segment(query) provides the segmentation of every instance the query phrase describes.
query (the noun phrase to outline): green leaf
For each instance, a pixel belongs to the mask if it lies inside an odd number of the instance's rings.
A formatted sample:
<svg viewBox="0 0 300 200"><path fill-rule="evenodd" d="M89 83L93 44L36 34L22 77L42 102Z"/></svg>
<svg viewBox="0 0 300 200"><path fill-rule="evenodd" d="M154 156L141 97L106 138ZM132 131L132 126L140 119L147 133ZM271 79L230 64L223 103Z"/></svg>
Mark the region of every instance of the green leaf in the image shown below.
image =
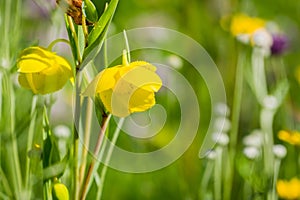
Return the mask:
<svg viewBox="0 0 300 200"><path fill-rule="evenodd" d="M51 165L46 168L43 169L43 177L44 181L45 181L52 178L57 177L58 177L62 176L66 168L69 158L69 151L62 161L56 163Z"/></svg>
<svg viewBox="0 0 300 200"><path fill-rule="evenodd" d="M97 22L98 18L98 15L97 10L95 6L92 1L88 0L84 0L82 4L82 9L83 13L88 21L92 22L93 23Z"/></svg>
<svg viewBox="0 0 300 200"><path fill-rule="evenodd" d="M274 90L273 94L276 98L278 102L278 106L280 106L282 103L288 92L289 88L289 84L287 79L283 79L285 80L281 80L277 85L275 90Z"/></svg>
<svg viewBox="0 0 300 200"><path fill-rule="evenodd" d="M92 59L94 59L99 52L101 48L107 32L108 28L113 16L118 4L119 0L112 0L109 5L100 18L98 22L96 22L94 27L90 33L88 37L88 45L85 50L83 56L83 61L81 65L81 67L83 67L87 65Z"/></svg>

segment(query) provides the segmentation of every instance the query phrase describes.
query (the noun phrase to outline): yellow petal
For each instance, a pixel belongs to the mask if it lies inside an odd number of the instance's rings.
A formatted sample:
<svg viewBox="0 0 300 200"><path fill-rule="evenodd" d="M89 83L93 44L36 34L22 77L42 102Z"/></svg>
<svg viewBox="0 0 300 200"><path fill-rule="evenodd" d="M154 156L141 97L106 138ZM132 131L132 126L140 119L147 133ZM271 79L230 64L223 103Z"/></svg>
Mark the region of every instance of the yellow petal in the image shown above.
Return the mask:
<svg viewBox="0 0 300 200"><path fill-rule="evenodd" d="M41 47L30 47L24 50L23 50L17 64L20 73L19 78L20 85L26 88L30 88L34 93L45 94L49 93L54 92L62 88L67 81L71 78L73 78L72 70L70 64L63 58Z"/></svg>
<svg viewBox="0 0 300 200"><path fill-rule="evenodd" d="M137 67L130 70L123 74L121 79L124 80L133 85L136 87L141 88L141 87L146 90L153 91L157 92L160 88L162 84L162 82L160 78L157 74L152 71L147 69L148 68L141 67Z"/></svg>
<svg viewBox="0 0 300 200"><path fill-rule="evenodd" d="M116 80L115 76L116 74L119 70L119 66L115 66L117 67L113 67L105 69L100 73L99 81L98 82L96 92L99 93L106 90L111 89L115 86Z"/></svg>
<svg viewBox="0 0 300 200"><path fill-rule="evenodd" d="M230 29L231 33L235 36L242 34L251 34L256 30L265 26L265 21L259 18L253 18L248 16L244 14L238 14L234 16L233 17L231 23Z"/></svg>
<svg viewBox="0 0 300 200"><path fill-rule="evenodd" d="M18 70L19 72L26 73L36 73L41 71L51 66L48 59L38 57L37 55L31 55L29 56L25 56L20 59L17 64L19 69Z"/></svg>
<svg viewBox="0 0 300 200"><path fill-rule="evenodd" d="M129 107L130 113L136 112L140 112L145 111L149 109L155 105L155 101L154 92L150 92L146 90L142 89L137 89L130 98Z"/></svg>
<svg viewBox="0 0 300 200"><path fill-rule="evenodd" d="M40 77L44 79L43 82L43 87L42 89L41 87L39 92L42 94L46 94L49 93L54 92L61 89L66 83L70 78L70 73L59 66L54 66L52 67L47 69L41 72Z"/></svg>
<svg viewBox="0 0 300 200"><path fill-rule="evenodd" d="M129 64L125 66L120 65L106 69L101 72L97 76L88 86L83 95L94 96L93 94L98 94L103 104L108 111L114 115L120 117L125 117L134 112L141 112L146 110L152 107L155 103L155 99L154 92L157 92L162 87L162 82L159 76L155 73L156 67L147 62L141 61L137 61Z"/></svg>
<svg viewBox="0 0 300 200"><path fill-rule="evenodd" d="M46 49L39 47L29 47L22 51L22 52L18 60L18 61L17 65L19 69L18 71L24 73L34 73L39 72L43 70L48 67L52 67L51 66L54 62L53 57L54 59L55 53L46 50Z"/></svg>

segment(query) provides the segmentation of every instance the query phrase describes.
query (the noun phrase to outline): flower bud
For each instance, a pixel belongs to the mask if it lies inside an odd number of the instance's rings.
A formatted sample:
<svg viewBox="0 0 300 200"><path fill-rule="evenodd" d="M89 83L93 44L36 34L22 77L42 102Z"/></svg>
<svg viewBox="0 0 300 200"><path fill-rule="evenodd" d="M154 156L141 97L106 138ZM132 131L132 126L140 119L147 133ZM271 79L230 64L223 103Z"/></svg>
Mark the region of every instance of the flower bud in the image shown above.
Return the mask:
<svg viewBox="0 0 300 200"><path fill-rule="evenodd" d="M84 0L82 4L82 9L83 13L88 21L92 22L93 23L97 22L98 20L98 14L95 6L91 0Z"/></svg>
<svg viewBox="0 0 300 200"><path fill-rule="evenodd" d="M57 182L58 183L54 183L52 190L52 195L54 200L69 200L69 192L67 188L64 184Z"/></svg>

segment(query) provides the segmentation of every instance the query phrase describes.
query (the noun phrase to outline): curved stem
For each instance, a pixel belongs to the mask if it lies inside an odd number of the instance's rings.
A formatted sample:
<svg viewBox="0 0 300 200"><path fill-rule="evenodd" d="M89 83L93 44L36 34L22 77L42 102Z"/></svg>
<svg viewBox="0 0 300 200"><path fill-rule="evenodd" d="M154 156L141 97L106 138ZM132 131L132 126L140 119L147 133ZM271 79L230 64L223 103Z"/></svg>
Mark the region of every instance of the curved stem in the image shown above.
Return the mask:
<svg viewBox="0 0 300 200"><path fill-rule="evenodd" d="M102 125L103 124L99 132L99 136L97 142L94 152L94 158L91 163L89 167L87 175L83 186L81 195L80 199L83 200L85 199L88 192L89 185L91 184L91 179L94 169L98 156L99 153L102 145L104 135L106 130L109 123L110 117L111 119L111 114L108 114L110 115L104 117L102 121Z"/></svg>
<svg viewBox="0 0 300 200"><path fill-rule="evenodd" d="M52 51L52 49L54 46L55 45L60 42L66 43L66 44L70 45L70 42L67 40L62 38L58 38L60 39L57 39L51 42L47 48L47 50Z"/></svg>

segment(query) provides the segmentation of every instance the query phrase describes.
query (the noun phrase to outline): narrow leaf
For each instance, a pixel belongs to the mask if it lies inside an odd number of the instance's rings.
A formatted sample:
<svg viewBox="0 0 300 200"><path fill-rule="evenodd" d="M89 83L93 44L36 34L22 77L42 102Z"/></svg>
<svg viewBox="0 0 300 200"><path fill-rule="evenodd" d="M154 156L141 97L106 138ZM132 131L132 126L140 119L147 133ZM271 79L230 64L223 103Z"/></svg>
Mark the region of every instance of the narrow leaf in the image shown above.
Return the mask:
<svg viewBox="0 0 300 200"><path fill-rule="evenodd" d="M92 59L94 59L99 52L100 50L106 35L108 28L113 16L118 4L119 0L112 0L109 5L100 18L98 22L96 22L94 27L88 37L88 45L84 52L83 57L83 61L81 67L83 67L89 63Z"/></svg>

